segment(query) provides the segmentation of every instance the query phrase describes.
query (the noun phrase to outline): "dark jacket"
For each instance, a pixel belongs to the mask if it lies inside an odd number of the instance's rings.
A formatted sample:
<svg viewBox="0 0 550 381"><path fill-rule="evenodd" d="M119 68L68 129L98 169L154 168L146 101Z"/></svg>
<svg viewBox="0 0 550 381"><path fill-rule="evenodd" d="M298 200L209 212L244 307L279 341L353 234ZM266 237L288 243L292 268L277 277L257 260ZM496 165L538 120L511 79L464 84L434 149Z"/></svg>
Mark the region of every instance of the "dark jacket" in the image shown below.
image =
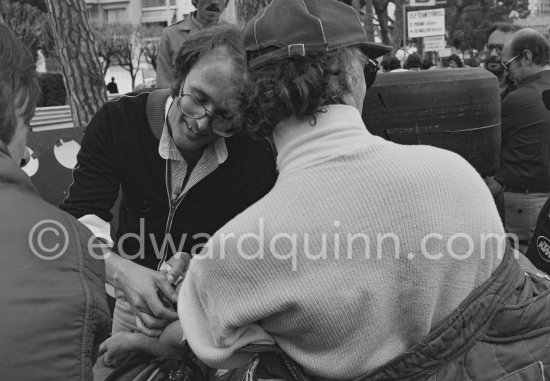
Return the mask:
<svg viewBox="0 0 550 381"><path fill-rule="evenodd" d="M495 178L498 182L506 186L522 189L527 189L533 192L549 192L550 188L550 112L546 108L542 100L542 92L550 88L550 69L528 77L518 84L517 88L506 95L502 100L501 115L502 140L501 159L500 167L496 171Z"/></svg>
<svg viewBox="0 0 550 381"><path fill-rule="evenodd" d="M508 249L501 264L487 281L475 290L468 298L419 345L367 376L360 378L361 381L395 380L437 380L468 381L473 380L540 381L550 378L550 278L544 273L524 271Z"/></svg>
<svg viewBox="0 0 550 381"><path fill-rule="evenodd" d="M67 380L92 380L92 368L100 342L106 338L111 325L104 284L105 278L103 261L88 255L87 247L91 235L90 231L72 217L42 200L26 174L13 163L4 145L0 143L0 304L3 310L0 316L0 379L8 381L31 380L50 381Z"/></svg>
<svg viewBox="0 0 550 381"><path fill-rule="evenodd" d="M160 262L159 249L165 240L165 231L170 211L167 187L166 169L167 163L158 153L160 138L164 123L164 109L169 90L159 90L131 96L122 96L118 100L107 102L94 117L86 129L69 193L61 208L78 218L88 214L96 215L105 221L111 221L113 217L111 211L121 187L122 195L116 238L124 237L121 245L124 254L137 257L136 262L153 269ZM190 189L176 210L169 231L175 247L168 246L168 259L176 250L195 254L206 241L208 237L239 213L265 195L272 187L276 179L276 167L273 153L268 141L256 141L244 136L236 136L226 139L229 158L213 172Z"/></svg>

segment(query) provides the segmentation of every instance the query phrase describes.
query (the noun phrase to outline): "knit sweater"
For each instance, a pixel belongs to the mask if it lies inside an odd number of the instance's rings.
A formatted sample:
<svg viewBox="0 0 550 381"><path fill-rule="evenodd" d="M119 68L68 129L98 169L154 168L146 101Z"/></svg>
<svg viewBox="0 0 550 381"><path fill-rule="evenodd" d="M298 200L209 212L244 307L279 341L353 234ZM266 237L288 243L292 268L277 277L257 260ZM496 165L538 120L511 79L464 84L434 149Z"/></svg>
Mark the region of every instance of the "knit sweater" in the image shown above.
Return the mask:
<svg viewBox="0 0 550 381"><path fill-rule="evenodd" d="M449 151L427 146L402 146L371 135L366 129L357 110L348 106L328 106L327 112L316 114L316 122L289 118L276 125L274 134L280 176L270 193L222 227L205 246L201 256L193 259L179 297L179 313L185 337L198 357L212 366L223 368L238 366L249 357L238 350L249 344L276 343L312 376L334 379L353 379L381 365L414 346L467 297L472 290L486 280L501 261L502 248L495 239L484 240L483 235L504 233L493 199L482 179L464 159Z"/></svg>

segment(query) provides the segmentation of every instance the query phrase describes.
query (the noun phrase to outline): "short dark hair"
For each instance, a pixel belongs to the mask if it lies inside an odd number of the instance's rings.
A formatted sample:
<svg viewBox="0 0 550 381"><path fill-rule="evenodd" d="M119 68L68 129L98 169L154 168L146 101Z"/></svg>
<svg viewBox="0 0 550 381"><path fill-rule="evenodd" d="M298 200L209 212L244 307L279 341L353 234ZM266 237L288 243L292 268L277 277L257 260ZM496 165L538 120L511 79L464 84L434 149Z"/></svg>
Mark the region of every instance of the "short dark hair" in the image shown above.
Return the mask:
<svg viewBox="0 0 550 381"><path fill-rule="evenodd" d="M516 34L512 39L510 47L512 56L521 55L526 50L531 51L532 55L533 63L541 66L550 64L550 45L547 39L540 33L533 29L524 29Z"/></svg>
<svg viewBox="0 0 550 381"><path fill-rule="evenodd" d="M463 63L459 56L456 54L451 54L447 59L447 66L450 61L454 61L457 65L459 67L463 67Z"/></svg>
<svg viewBox="0 0 550 381"><path fill-rule="evenodd" d="M239 27L228 23L222 24L200 30L190 36L180 48L177 53L175 63L174 72L175 82L172 86L171 93L173 97L177 96L183 82L189 72L197 62L218 48L224 47L228 55L241 73L245 72L246 65L244 55L243 41L242 32Z"/></svg>
<svg viewBox="0 0 550 381"><path fill-rule="evenodd" d="M392 57L385 57L381 63L382 68L386 71L390 71L401 68L401 62L394 56L390 56Z"/></svg>
<svg viewBox="0 0 550 381"><path fill-rule="evenodd" d="M407 58L403 66L404 69L421 68L422 64L422 61L420 57L417 53L411 53Z"/></svg>
<svg viewBox="0 0 550 381"><path fill-rule="evenodd" d="M515 32L521 29L522 29L522 27L516 24L507 23L503 22L498 22L493 24L492 24L490 28L487 31L486 35L486 39L488 40L491 34L496 30L502 31L502 32L506 33Z"/></svg>
<svg viewBox="0 0 550 381"><path fill-rule="evenodd" d="M23 114L26 123L29 123L33 116L35 109L40 97L40 92L34 59L27 48L16 36L9 27L0 22L0 140L5 144L9 144L13 137L16 128L15 109L26 105Z"/></svg>
<svg viewBox="0 0 550 381"><path fill-rule="evenodd" d="M300 118L312 117L312 124L316 123L315 114L323 111L325 106L333 104L345 104L343 96L351 92L351 81L358 80L351 76L350 69L355 59L359 58L366 63L367 59L358 48L343 48L331 51L324 51L303 56L295 56L288 58L275 60L249 71L249 81L242 84L235 113L235 123L241 130L254 137L263 137L271 135L275 126L281 121L292 116Z"/></svg>

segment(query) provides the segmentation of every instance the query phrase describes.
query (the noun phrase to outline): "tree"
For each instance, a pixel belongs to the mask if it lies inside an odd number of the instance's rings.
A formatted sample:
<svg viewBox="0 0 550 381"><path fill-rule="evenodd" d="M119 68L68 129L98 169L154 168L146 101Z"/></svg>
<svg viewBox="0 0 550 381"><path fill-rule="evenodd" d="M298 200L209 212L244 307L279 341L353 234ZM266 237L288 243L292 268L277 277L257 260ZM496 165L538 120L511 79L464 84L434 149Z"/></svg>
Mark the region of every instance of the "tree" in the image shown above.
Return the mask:
<svg viewBox="0 0 550 381"><path fill-rule="evenodd" d="M156 72L157 62L158 50L160 42L160 37L162 33L162 27L158 26L154 26L152 27L144 27L142 31L142 36L141 47L142 53L148 63L153 66L153 68Z"/></svg>
<svg viewBox="0 0 550 381"><path fill-rule="evenodd" d="M46 5L46 0L10 0L11 3L13 3L28 4L39 9L41 12L46 13L48 12L47 3Z"/></svg>
<svg viewBox="0 0 550 381"><path fill-rule="evenodd" d="M121 35L117 37L119 44L120 42L119 49L116 56L116 63L124 69L128 71L131 77L132 88L135 88L135 79L140 69L141 59L144 53L142 49L143 27L129 24L121 24Z"/></svg>
<svg viewBox="0 0 550 381"><path fill-rule="evenodd" d="M117 64L118 57L123 48L126 39L130 38L132 34L132 27L130 24L116 23L99 23L95 22L90 24L95 43L96 50L102 66L104 76L106 75L107 71L112 64Z"/></svg>
<svg viewBox="0 0 550 381"><path fill-rule="evenodd" d="M17 2L10 2L7 0L0 0L0 13L1 17L4 21L22 42L30 49L36 62L38 55L38 50L42 50L45 56L56 49L50 25L47 14L43 13L40 9L30 4L24 4Z"/></svg>
<svg viewBox="0 0 550 381"><path fill-rule="evenodd" d="M462 50L469 50L474 49L481 50L487 42L487 31L493 23L510 21L508 18L512 10L520 9L521 3L517 0L500 0L497 2L482 0L447 0L446 15L446 26L448 34L448 41L452 42L454 46Z"/></svg>
<svg viewBox="0 0 550 381"><path fill-rule="evenodd" d="M68 93L74 125L78 127L85 126L96 112L107 100L106 89L99 59L94 44L90 26L88 22L84 0L47 0L49 13L57 50L59 56L66 89Z"/></svg>

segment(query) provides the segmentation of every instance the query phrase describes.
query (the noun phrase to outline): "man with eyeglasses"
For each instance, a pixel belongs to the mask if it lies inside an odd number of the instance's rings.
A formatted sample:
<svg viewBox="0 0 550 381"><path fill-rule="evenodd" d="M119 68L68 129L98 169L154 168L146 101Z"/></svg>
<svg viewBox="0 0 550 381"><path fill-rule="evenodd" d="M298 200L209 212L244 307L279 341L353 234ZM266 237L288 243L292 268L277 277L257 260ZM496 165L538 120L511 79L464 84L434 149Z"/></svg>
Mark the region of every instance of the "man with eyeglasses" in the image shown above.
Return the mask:
<svg viewBox="0 0 550 381"><path fill-rule="evenodd" d="M544 90L550 89L550 45L543 35L532 29L522 29L514 34L511 40L503 46L501 67L508 73L516 88L502 100L501 117L502 134L501 163L494 177L504 188L504 198L506 219L505 224L508 233L516 234L520 241L522 251L524 251L533 234L538 214L546 200L550 195L550 113L544 105L541 95Z"/></svg>
<svg viewBox="0 0 550 381"><path fill-rule="evenodd" d="M488 31L488 40L485 49L485 62L484 64L486 69L498 77L501 90L504 96L512 87L501 65L501 54L505 43L509 41L514 33L521 28L520 26L508 23L495 23Z"/></svg>
<svg viewBox="0 0 550 381"><path fill-rule="evenodd" d="M124 96L106 103L87 126L73 176L74 180L62 208L84 222L96 235L106 241L104 252L110 248L119 255L106 255L106 280L115 287L117 299L113 320L113 333L139 330L153 336L178 316L169 303L175 303L177 296L174 287L183 270L175 253L185 252L193 255L200 250L211 234L270 190L276 178L274 155L269 142L235 134L229 104L235 85L243 80L245 67L240 30L235 26L224 24L200 31L190 37L178 52L175 69L176 78L171 90L165 89ZM120 215L114 243L109 233L113 207L121 188Z"/></svg>

